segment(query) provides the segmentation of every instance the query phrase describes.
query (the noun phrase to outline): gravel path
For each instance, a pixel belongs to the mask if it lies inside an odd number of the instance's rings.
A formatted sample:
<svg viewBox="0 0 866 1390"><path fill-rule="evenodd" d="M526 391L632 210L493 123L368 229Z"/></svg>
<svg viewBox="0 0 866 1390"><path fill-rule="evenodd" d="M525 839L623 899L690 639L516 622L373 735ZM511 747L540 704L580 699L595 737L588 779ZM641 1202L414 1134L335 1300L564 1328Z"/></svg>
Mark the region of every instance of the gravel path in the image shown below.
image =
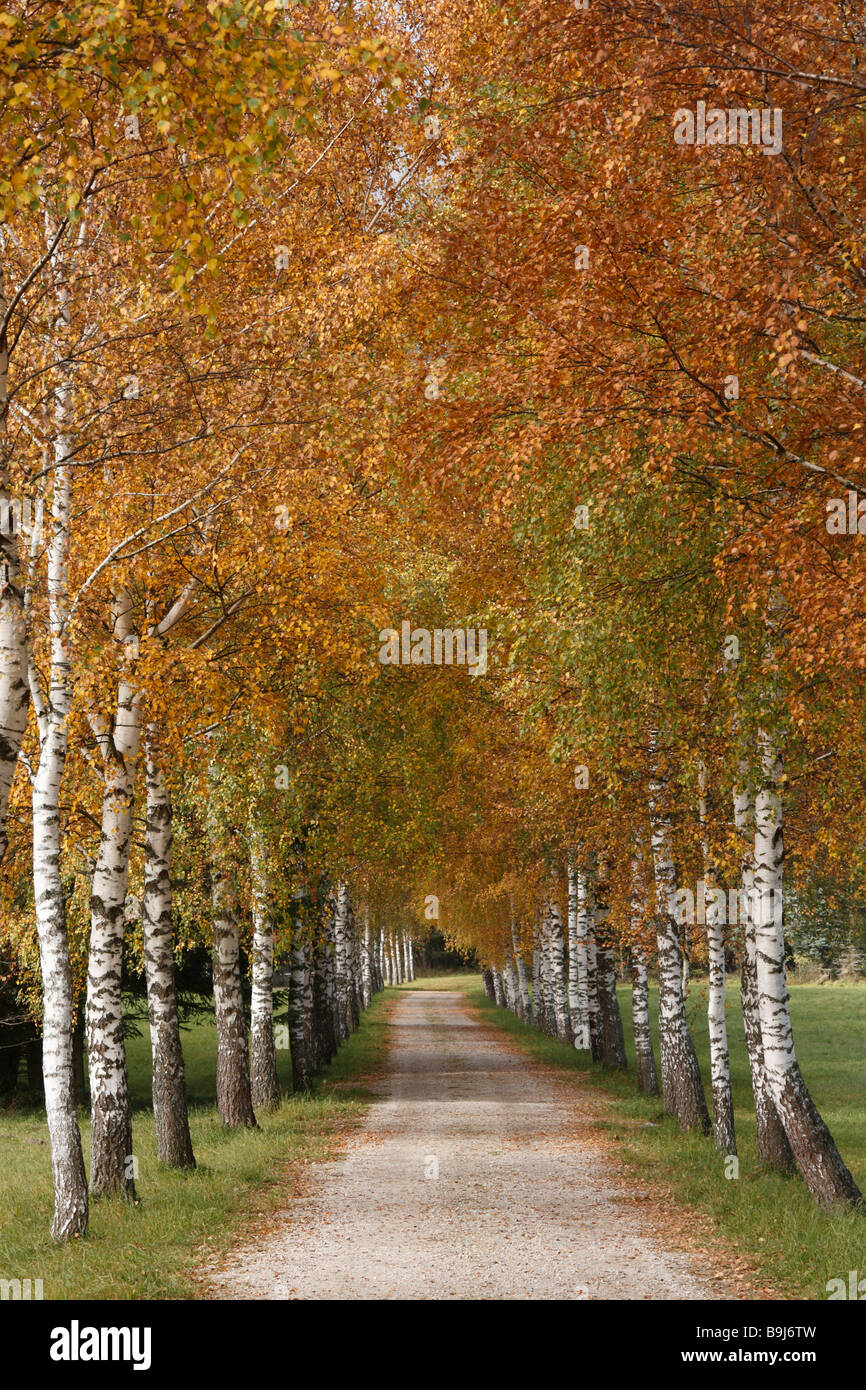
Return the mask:
<svg viewBox="0 0 866 1390"><path fill-rule="evenodd" d="M314 1169L312 1195L293 1201L281 1229L230 1253L223 1269L207 1271L210 1297L234 1299L711 1299L719 1295L697 1275L688 1255L666 1250L644 1225L638 1212L616 1202L617 1182L596 1147L580 1141L578 1100L472 1018L460 993L419 991L405 994L394 1008L387 1070L376 1087L381 1095L342 1158Z"/></svg>

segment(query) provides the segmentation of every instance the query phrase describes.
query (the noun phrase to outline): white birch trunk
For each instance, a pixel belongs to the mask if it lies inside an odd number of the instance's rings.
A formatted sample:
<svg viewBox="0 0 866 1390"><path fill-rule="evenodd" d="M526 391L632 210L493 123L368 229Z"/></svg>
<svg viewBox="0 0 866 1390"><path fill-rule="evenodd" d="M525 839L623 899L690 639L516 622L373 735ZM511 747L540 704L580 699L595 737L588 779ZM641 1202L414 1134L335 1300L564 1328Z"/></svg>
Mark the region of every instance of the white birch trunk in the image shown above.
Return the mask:
<svg viewBox="0 0 866 1390"><path fill-rule="evenodd" d="M590 1000L588 984L589 963L588 958L589 916L588 912L586 875L583 870L570 867L570 884L572 875L575 881L575 923L577 979L577 1006L575 1034L575 1047L585 1051L591 1049L590 1016Z"/></svg>
<svg viewBox="0 0 866 1390"><path fill-rule="evenodd" d="M102 755L104 780L100 842L91 884L91 922L87 990L87 1040L91 1098L91 1189L96 1196L117 1191L134 1198L131 1108L126 1068L122 1008L122 974L126 899L133 826L134 784L140 737L140 697L131 680L135 651L130 596L123 590L116 598L113 609L115 639L125 645L113 724L91 710L90 721Z"/></svg>
<svg viewBox="0 0 866 1390"><path fill-rule="evenodd" d="M532 1003L530 995L524 959L518 943L517 931L512 908L511 934L517 975L517 982L519 1006L518 1011L520 1019L529 1024L533 1023Z"/></svg>
<svg viewBox="0 0 866 1390"><path fill-rule="evenodd" d="M496 1004L500 1007L505 1007L506 1003L502 980L502 973L498 966L492 966L492 975L494 990L494 996Z"/></svg>
<svg viewBox="0 0 866 1390"><path fill-rule="evenodd" d="M250 834L253 934L251 1012L251 1080L253 1109L273 1110L279 1106L280 1095L277 1071L273 1016L273 983L274 927L266 848L263 835L257 827L251 826Z"/></svg>
<svg viewBox="0 0 866 1390"><path fill-rule="evenodd" d="M709 969L708 1018L713 1104L713 1132L716 1150L727 1155L736 1155L736 1144L726 1021L726 975L723 922L724 916L724 898L718 888L715 867L711 859L709 843L705 834L702 845ZM708 777L705 764L701 763L699 770L699 818L705 830L708 814Z"/></svg>
<svg viewBox="0 0 866 1390"><path fill-rule="evenodd" d="M670 845L671 831L670 821L661 808L662 787L657 779L650 785L651 844L659 912L657 943L659 982L659 1024L662 1090L665 1111L676 1116L682 1129L697 1128L705 1133L709 1132L710 1122L693 1043L686 1018L682 982L682 963L677 916L678 910L676 872Z"/></svg>
<svg viewBox="0 0 866 1390"><path fill-rule="evenodd" d="M45 727L41 735L39 761L32 789L34 899L43 987L43 1073L46 1111L50 1140L54 1192L53 1239L61 1241L86 1233L88 1220L88 1191L74 1098L73 1057L73 986L66 925L65 897L61 877L60 793L66 759L72 678L67 625L71 495L70 468L71 442L67 433L69 412L69 380L64 376L55 391L57 432L54 447L51 520L47 556L47 578L50 638L50 675Z"/></svg>
<svg viewBox="0 0 866 1390"><path fill-rule="evenodd" d="M173 835L171 802L159 764L156 729L148 725L145 737L147 804L145 836L145 876L142 909L143 942L152 1056L152 1088L158 1161L174 1168L195 1167L189 1124L175 982L172 918L171 850Z"/></svg>
<svg viewBox="0 0 866 1390"><path fill-rule="evenodd" d="M749 1057L756 1116L756 1139L760 1165L788 1174L794 1168L795 1162L783 1125L774 1104L765 1069L758 1000L757 965L754 912L754 803L744 785L734 791L734 821L743 844L741 871L741 912L744 918L744 938L741 968L741 997L745 1037ZM743 766L740 774L745 776L747 768Z"/></svg>
<svg viewBox="0 0 866 1390"><path fill-rule="evenodd" d="M631 923L634 944L631 951L632 987L632 1007L633 1029L636 1057L638 1089L645 1094L658 1095L658 1083L649 1014L649 988L646 952L640 941L643 925L644 885L640 852L636 852L632 864Z"/></svg>
<svg viewBox="0 0 866 1390"><path fill-rule="evenodd" d="M0 265L0 864L8 847L7 830L8 801L28 717L29 697L25 611L21 577L19 539L7 465L9 452L8 421L8 377L9 359L7 335L4 325L8 306L2 265Z"/></svg>
<svg viewBox="0 0 866 1390"><path fill-rule="evenodd" d="M784 849L782 801L780 796L781 758L769 735L761 734L762 783L755 801L754 911L760 1024L766 1074L772 1097L800 1171L814 1199L822 1206L861 1204L862 1197L806 1087L795 1055L785 971L782 884Z"/></svg>
<svg viewBox="0 0 866 1390"><path fill-rule="evenodd" d="M374 961L369 906L365 903L362 910L363 924L363 945L361 959L361 991L362 1007L366 1010L370 1005L374 989Z"/></svg>
<svg viewBox="0 0 866 1390"><path fill-rule="evenodd" d="M565 968L565 950L561 912L558 904L552 896L548 901L546 909L548 946L550 967L552 1004L555 1035L559 1040L571 1044L573 1040L568 1008L567 986Z"/></svg>
<svg viewBox="0 0 866 1390"><path fill-rule="evenodd" d="M567 910L568 984L568 1004L574 1037L575 1047L579 1046L580 1026L580 1005L577 918L578 905L577 892L577 878L574 862L574 854L569 852L567 862L568 895Z"/></svg>
<svg viewBox="0 0 866 1390"><path fill-rule="evenodd" d="M239 930L236 908L237 898L232 874L221 865L214 865L212 889L214 950L213 955L214 998L217 1029L217 1102L221 1121L226 1128L255 1127L249 1075L249 1056L239 960Z"/></svg>

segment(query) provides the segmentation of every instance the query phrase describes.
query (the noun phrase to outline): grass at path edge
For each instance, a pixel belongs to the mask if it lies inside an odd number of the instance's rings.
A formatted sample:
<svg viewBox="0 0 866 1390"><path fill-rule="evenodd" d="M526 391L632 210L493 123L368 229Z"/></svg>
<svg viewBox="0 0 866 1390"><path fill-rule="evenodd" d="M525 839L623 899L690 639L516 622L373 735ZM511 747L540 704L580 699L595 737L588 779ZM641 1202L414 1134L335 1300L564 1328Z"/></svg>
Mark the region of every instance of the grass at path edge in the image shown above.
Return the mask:
<svg viewBox="0 0 866 1390"><path fill-rule="evenodd" d="M210 1022L184 1029L184 1048L191 1095L190 1124L198 1167L189 1173L167 1170L156 1163L154 1115L149 1108L149 1038L145 1034L128 1042L130 1085L134 1104L133 1141L138 1167L139 1206L114 1197L92 1202L89 1235L64 1247L55 1246L48 1234L52 1203L50 1160L44 1114L39 1111L0 1111L0 1279L42 1279L45 1300L189 1299L202 1297L195 1271L227 1251L258 1219L283 1208L298 1190L307 1167L335 1156L346 1134L359 1125L371 1095L365 1083L380 1070L387 1043L387 1018L398 991L385 989L362 1016L360 1026L320 1077L311 1097L285 1096L276 1112L258 1115L258 1130L225 1131L210 1096L215 1067L215 1030ZM83 1109L79 1114L86 1158L89 1146L89 1116ZM290 1063L286 1054L279 1056L281 1077L288 1077Z"/></svg>
<svg viewBox="0 0 866 1390"><path fill-rule="evenodd" d="M451 977L451 987L462 990L482 1021L504 1032L524 1053L581 1086L589 1084L604 1103L602 1114L592 1118L630 1174L685 1213L695 1212L724 1245L743 1256L757 1273L757 1281L783 1298L828 1299L827 1282L858 1270L860 1279L866 1276L866 1213L819 1210L799 1176L788 1179L762 1171L757 1163L754 1114L741 1016L737 1013L737 988L730 989L728 1023L740 1176L725 1178L725 1157L716 1153L711 1138L681 1132L673 1119L665 1115L660 1100L636 1093L629 987L619 990L630 1069L625 1074L607 1072L575 1049L536 1031L485 997L479 977ZM815 1100L860 1188L866 1193L866 1089L862 1061L866 1048L866 989L861 985L791 985L792 1013L800 1063ZM689 995L690 1019L703 1077L709 1076L704 983L696 981ZM657 997L653 989L651 1002L654 1026Z"/></svg>

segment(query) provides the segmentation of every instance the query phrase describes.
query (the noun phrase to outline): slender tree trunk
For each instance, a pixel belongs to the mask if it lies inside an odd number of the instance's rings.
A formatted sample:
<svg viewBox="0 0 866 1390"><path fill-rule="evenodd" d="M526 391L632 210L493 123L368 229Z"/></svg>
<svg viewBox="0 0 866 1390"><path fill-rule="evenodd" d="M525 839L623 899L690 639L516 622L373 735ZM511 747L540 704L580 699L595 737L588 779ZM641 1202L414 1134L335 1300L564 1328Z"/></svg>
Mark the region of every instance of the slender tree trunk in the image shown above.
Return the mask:
<svg viewBox="0 0 866 1390"><path fill-rule="evenodd" d="M570 870L570 893L572 875L574 879L575 895L575 916L577 987L578 1000L575 1033L575 1046L581 1050L591 1050L588 946L589 918L587 903L587 886L585 872L572 866Z"/></svg>
<svg viewBox="0 0 866 1390"><path fill-rule="evenodd" d="M595 937L597 985L602 1038L602 1062L607 1069L625 1069L627 1064L623 1028L616 987L616 969L613 948L607 925L610 911L609 900L608 867L603 861L595 885L595 910L594 933Z"/></svg>
<svg viewBox="0 0 866 1390"><path fill-rule="evenodd" d="M709 970L708 1018L713 1104L713 1132L716 1150L727 1155L737 1154L726 1022L726 976L723 923L724 913L724 897L718 887L715 869L711 856L709 842L705 836L702 846ZM708 812L708 779L705 763L699 767L700 796L699 815L702 827L706 827Z"/></svg>
<svg viewBox="0 0 866 1390"><path fill-rule="evenodd" d="M498 1006L504 1008L506 1003L503 987L501 971L495 965L492 969L492 975L495 1001Z"/></svg>
<svg viewBox="0 0 866 1390"><path fill-rule="evenodd" d="M778 788L781 778L781 758L768 735L762 735L761 747L763 780L755 801L754 909L759 1009L765 1068L770 1091L798 1166L814 1199L822 1206L861 1205L861 1195L813 1101L800 1072L794 1048L785 971L785 952L782 901L782 872L784 853L782 802Z"/></svg>
<svg viewBox="0 0 866 1390"><path fill-rule="evenodd" d="M709 1133L710 1121L693 1042L686 1017L682 981L682 962L677 921L676 872L670 848L670 824L660 806L662 787L656 779L650 789L651 842L659 910L657 941L659 981L659 1027L663 1100L666 1112L676 1116L681 1129L696 1128L705 1133Z"/></svg>
<svg viewBox="0 0 866 1390"><path fill-rule="evenodd" d="M572 1044L573 1038L568 1010L567 983L565 965L565 948L561 912L558 904L551 896L547 905L547 929L551 979L551 988L555 1036L561 1041Z"/></svg>
<svg viewBox="0 0 866 1390"><path fill-rule="evenodd" d="M405 978L410 983L414 978L412 942L408 935L404 932L403 936L405 967Z"/></svg>
<svg viewBox="0 0 866 1390"><path fill-rule="evenodd" d="M69 605L68 584L71 494L69 464L71 444L64 428L68 417L68 384L65 380L56 390L56 433L52 513L47 559L50 641L50 691L45 728L41 730L39 762L32 790L33 858L34 897L43 990L43 1074L54 1187L54 1211L51 1233L57 1242L85 1234L88 1222L88 1191L74 1097L72 1033L73 1027L72 974L67 935L65 899L61 877L60 791L67 753L67 722L73 693L67 625Z"/></svg>
<svg viewBox="0 0 866 1390"><path fill-rule="evenodd" d="M568 896L567 911L568 981L568 1004L574 1038L575 1047L581 1046L580 976L578 946L578 905L577 878L573 851L569 851L567 861Z"/></svg>
<svg viewBox="0 0 866 1390"><path fill-rule="evenodd" d="M492 971L489 967L485 967L482 971L482 985L485 996L495 1002L495 992Z"/></svg>
<svg viewBox="0 0 866 1390"><path fill-rule="evenodd" d="M247 1032L242 993L239 954L239 930L236 912L236 892L231 874L222 866L214 865L212 894L214 951L213 956L214 995L217 1032L217 1097L220 1119L226 1128L255 1127L250 1084Z"/></svg>
<svg viewBox="0 0 866 1390"><path fill-rule="evenodd" d="M784 1127L775 1107L765 1069L758 1003L757 952L753 906L754 876L753 846L754 842L752 804L747 790L738 787L734 795L734 810L735 824L744 844L741 872L741 912L743 917L744 937L741 971L741 997L745 1036L749 1058L756 1115L756 1138L759 1163L764 1167L788 1174L796 1167Z"/></svg>
<svg viewBox="0 0 866 1390"><path fill-rule="evenodd" d="M646 1094L657 1095L659 1091L649 1014L649 996L646 952L640 941L643 924L643 912L644 892L640 857L636 854L632 864L631 922L634 944L631 951L632 989L632 1013L637 1072L638 1090Z"/></svg>
<svg viewBox="0 0 866 1390"><path fill-rule="evenodd" d="M173 839L172 806L159 765L156 731L149 725L145 739L147 804L145 836L145 876L142 909L143 942L152 1056L152 1087L158 1162L181 1169L195 1167L189 1127L184 1064L181 1044L175 980L172 922L171 848Z"/></svg>
<svg viewBox="0 0 866 1390"><path fill-rule="evenodd" d="M384 983L387 986L391 986L392 982L390 957L387 947L387 933L383 928L380 933L379 945L381 966Z"/></svg>
<svg viewBox="0 0 866 1390"><path fill-rule="evenodd" d="M10 449L8 430L8 344L5 324L7 301L2 265L0 265L0 864L7 850L7 818L9 797L20 749L27 725L29 701L28 668L24 595L21 583L19 542L8 468Z"/></svg>
<svg viewBox="0 0 866 1390"><path fill-rule="evenodd" d="M518 998L519 1002L518 1013L521 1020L529 1024L533 1023L532 1002L530 996L524 959L519 947L516 926L512 909L511 933L517 976Z"/></svg>
<svg viewBox="0 0 866 1390"><path fill-rule="evenodd" d="M595 937L595 901L593 884L587 874L585 902L586 924L586 957L587 1009L590 1052L593 1061L603 1061L603 1029L598 988L597 949Z"/></svg>
<svg viewBox="0 0 866 1390"><path fill-rule="evenodd" d="M91 1099L91 1190L96 1196L118 1191L134 1199L131 1104L129 1094L123 1033L122 976L126 897L133 825L134 783L140 736L140 698L130 681L135 648L131 617L131 598L123 591L115 599L113 611L115 639L124 642L124 662L118 692L113 731L110 722L91 710L90 721L102 753L104 783L100 842L91 885L91 922L87 995L87 1036Z"/></svg>
<svg viewBox="0 0 866 1390"><path fill-rule="evenodd" d="M300 890L296 894L292 925L291 966L289 1001L289 1032L294 1092L301 1094L311 1090L314 1069L311 1050L312 1020L308 1013L308 1000L311 1004L311 958L310 933L305 911L306 900Z"/></svg>
<svg viewBox="0 0 866 1390"><path fill-rule="evenodd" d="M253 932L251 1015L251 1096L254 1109L274 1110L280 1103L273 1018L273 981L274 929L266 849L263 837L257 827L252 826L250 832Z"/></svg>
<svg viewBox="0 0 866 1390"><path fill-rule="evenodd" d="M369 906L365 903L362 910L363 922L363 944L361 958L361 990L362 1008L367 1009L370 1005L374 988L374 967Z"/></svg>

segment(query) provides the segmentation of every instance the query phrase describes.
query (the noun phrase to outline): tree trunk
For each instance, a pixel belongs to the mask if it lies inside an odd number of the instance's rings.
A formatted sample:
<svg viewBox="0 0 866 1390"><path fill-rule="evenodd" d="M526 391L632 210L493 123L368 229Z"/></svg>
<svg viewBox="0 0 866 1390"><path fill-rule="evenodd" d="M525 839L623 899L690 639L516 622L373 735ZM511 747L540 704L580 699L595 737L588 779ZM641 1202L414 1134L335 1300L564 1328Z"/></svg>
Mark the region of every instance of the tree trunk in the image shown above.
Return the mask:
<svg viewBox="0 0 866 1390"><path fill-rule="evenodd" d="M610 911L609 900L608 867L603 861L595 886L594 937L595 935L597 984L602 1043L602 1062L607 1069L625 1069L627 1065L623 1027L616 988L616 969L613 948L607 925Z"/></svg>
<svg viewBox="0 0 866 1390"><path fill-rule="evenodd" d="M0 864L7 850L7 818L9 797L28 717L29 693L24 595L21 582L18 530L11 492L8 465L10 450L8 438L8 377L9 357L6 327L7 298L2 266L0 266Z"/></svg>
<svg viewBox="0 0 866 1390"><path fill-rule="evenodd" d="M217 1099L220 1118L225 1128L255 1127L250 1084L247 1032L242 993L239 957L239 930L236 912L236 893L231 873L221 866L214 865L212 890L214 951L213 956L214 995L217 1032Z"/></svg>
<svg viewBox="0 0 866 1390"><path fill-rule="evenodd" d="M657 780L651 783L650 795L651 842L659 910L657 941L659 981L659 1023L662 1089L665 1111L676 1116L681 1129L696 1128L706 1134L710 1129L710 1121L693 1042L686 1017L682 981L682 961L677 920L676 873L670 847L670 824L660 806L662 787Z"/></svg>
<svg viewBox="0 0 866 1390"><path fill-rule="evenodd" d="M589 975L588 945L589 925L586 876L584 871L570 866L570 896L572 878L574 879L575 901L575 919L577 986L578 1002L575 1031L575 1046L581 1050L591 1050Z"/></svg>
<svg viewBox="0 0 866 1390"><path fill-rule="evenodd" d="M595 917L595 904L594 891L591 879L587 875L586 882L585 907L586 921L586 958L587 1010L590 1052L593 1061L603 1061L603 1034L598 987L597 952L594 927Z"/></svg>
<svg viewBox="0 0 866 1390"><path fill-rule="evenodd" d="M800 1072L794 1048L785 971L785 951L782 900L782 871L784 852L782 802L778 788L781 777L781 758L768 735L761 736L763 782L755 801L754 909L759 1011L766 1074L770 1090L797 1164L814 1199L822 1206L831 1207L838 1204L861 1205L861 1195L813 1101Z"/></svg>
<svg viewBox="0 0 866 1390"><path fill-rule="evenodd" d="M725 899L718 886L708 840L704 838L702 846L709 970L708 1019L713 1105L713 1130L715 1146L719 1152L728 1155L737 1154L726 1022L726 974L723 924ZM706 826L708 811L708 778L705 764L701 763L699 770L700 799L699 816L702 827Z"/></svg>
<svg viewBox="0 0 866 1390"><path fill-rule="evenodd" d="M134 1199L131 1103L129 1095L123 1032L122 977L126 898L133 825L134 782L140 735L140 698L130 681L135 648L129 595L121 590L113 605L113 628L115 639L124 643L124 657L113 724L92 710L89 718L102 754L104 783L100 842L91 885L91 922L87 993L87 1037L91 1100L91 1190L96 1196L118 1191Z"/></svg>
<svg viewBox="0 0 866 1390"><path fill-rule="evenodd" d="M749 1057L756 1114L756 1137L759 1164L787 1175L795 1168L795 1160L773 1100L765 1070L758 1003L757 954L753 906L754 874L753 849L754 845L752 804L747 790L737 789L734 795L734 815L736 827L743 841L743 852L741 870L741 898L744 921L744 938L741 968L741 997L746 1045Z"/></svg>
<svg viewBox="0 0 866 1390"><path fill-rule="evenodd" d="M578 904L577 881L573 852L569 851L567 859L568 900L567 905L568 990L568 1004L575 1047L579 1047L581 1043L580 978L578 946Z"/></svg>
<svg viewBox="0 0 866 1390"><path fill-rule="evenodd" d="M273 978L274 932L266 848L261 832L254 825L250 831L253 932L251 1019L251 1095L253 1109L275 1110L280 1102L273 1018Z"/></svg>
<svg viewBox="0 0 866 1390"><path fill-rule="evenodd" d="M311 964L308 926L299 909L294 915L292 930L289 1023L290 1044L294 1091L299 1094L310 1091L313 1077L311 1004L312 998Z"/></svg>
<svg viewBox="0 0 866 1390"><path fill-rule="evenodd" d="M406 932L403 936L405 967L405 978L409 983L414 979L413 956L412 943L410 938Z"/></svg>
<svg viewBox="0 0 866 1390"><path fill-rule="evenodd" d="M193 1168L195 1164L189 1127L184 1068L176 994L172 918L171 849L173 836L172 806L158 762L156 731L149 725L145 741L147 799L145 838L145 876L142 909L143 942L152 1056L152 1089L158 1161L174 1168Z"/></svg>
<svg viewBox="0 0 866 1390"><path fill-rule="evenodd" d="M69 528L71 501L69 470L70 443L62 428L68 409L68 384L64 382L56 391L56 414L60 428L56 438L51 530L47 559L49 614L51 643L50 690L46 726L41 733L39 762L32 790L33 856L34 897L43 990L43 1075L54 1187L54 1210L51 1233L57 1242L85 1234L88 1222L88 1191L74 1097L72 1033L73 1023L72 973L68 946L65 901L61 875L61 831L59 801L67 749L67 721L71 703L72 685L68 639L68 604Z"/></svg>
<svg viewBox="0 0 866 1390"><path fill-rule="evenodd" d="M532 1004L530 996L524 959L518 945L518 938L512 910L512 919L511 932L517 976L518 1000L518 1014L522 1021L529 1024L533 1023Z"/></svg>
<svg viewBox="0 0 866 1390"><path fill-rule="evenodd" d="M374 987L374 967L369 905L365 903L362 911L363 921L363 944L361 958L361 996L362 1006L365 1010L370 1006Z"/></svg>
<svg viewBox="0 0 866 1390"><path fill-rule="evenodd" d="M631 952L632 986L632 1013L637 1072L638 1090L646 1094L657 1095L659 1091L649 1014L649 998L646 950L639 944L643 923L643 908L644 894L640 858L636 854L632 867L631 923L634 943Z"/></svg>
<svg viewBox="0 0 866 1390"><path fill-rule="evenodd" d="M550 966L552 1007L555 1035L560 1041L572 1044L573 1038L568 1009L567 983L565 965L565 948L561 913L558 903L551 897L548 902L546 911L548 946Z"/></svg>
<svg viewBox="0 0 866 1390"><path fill-rule="evenodd" d="M498 1006L503 1008L506 1006L506 1002L503 988L501 970L495 966L492 969L492 975L495 1001Z"/></svg>

